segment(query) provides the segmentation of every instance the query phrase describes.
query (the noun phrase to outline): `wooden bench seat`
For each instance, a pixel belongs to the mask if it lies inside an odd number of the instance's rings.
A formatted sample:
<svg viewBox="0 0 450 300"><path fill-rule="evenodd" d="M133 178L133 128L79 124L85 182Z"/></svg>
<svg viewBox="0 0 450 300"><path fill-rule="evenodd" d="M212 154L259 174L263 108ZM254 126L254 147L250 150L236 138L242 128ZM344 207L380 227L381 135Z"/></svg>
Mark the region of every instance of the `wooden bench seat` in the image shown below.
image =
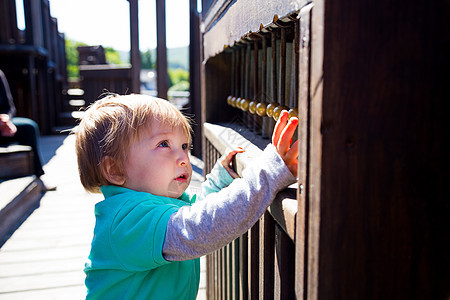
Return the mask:
<svg viewBox="0 0 450 300"><path fill-rule="evenodd" d="M0 248L4 243L34 210L38 207L44 190L44 186L41 180L32 175L9 180L1 181L0 182Z"/></svg>
<svg viewBox="0 0 450 300"><path fill-rule="evenodd" d="M34 173L34 169L33 160L34 156L32 150L30 146L18 145L10 145L8 146L0 146L0 179L4 179L21 177L30 175Z"/></svg>
<svg viewBox="0 0 450 300"><path fill-rule="evenodd" d="M44 190L44 186L41 180L34 175L33 154L31 147L22 145L11 145L7 146L0 146L0 248L13 233L23 222L38 206Z"/></svg>

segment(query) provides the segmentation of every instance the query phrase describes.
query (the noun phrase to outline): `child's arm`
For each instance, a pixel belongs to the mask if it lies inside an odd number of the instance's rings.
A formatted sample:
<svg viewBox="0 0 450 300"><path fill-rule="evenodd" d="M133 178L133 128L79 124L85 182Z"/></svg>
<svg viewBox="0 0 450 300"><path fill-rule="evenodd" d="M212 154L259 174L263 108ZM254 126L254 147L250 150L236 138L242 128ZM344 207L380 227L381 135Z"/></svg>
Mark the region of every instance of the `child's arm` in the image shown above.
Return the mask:
<svg viewBox="0 0 450 300"><path fill-rule="evenodd" d="M168 223L163 249L163 254L166 260L184 260L198 257L219 249L247 231L261 216L273 200L276 194L290 184L295 182L298 148L295 143L291 148L291 142L298 120L293 118L288 123L286 114L282 113L274 131L273 138L274 145L269 144L260 158L252 163L243 171L242 178L235 179L229 186L216 193L208 195L204 201L199 201L190 206L184 206L171 216Z"/></svg>

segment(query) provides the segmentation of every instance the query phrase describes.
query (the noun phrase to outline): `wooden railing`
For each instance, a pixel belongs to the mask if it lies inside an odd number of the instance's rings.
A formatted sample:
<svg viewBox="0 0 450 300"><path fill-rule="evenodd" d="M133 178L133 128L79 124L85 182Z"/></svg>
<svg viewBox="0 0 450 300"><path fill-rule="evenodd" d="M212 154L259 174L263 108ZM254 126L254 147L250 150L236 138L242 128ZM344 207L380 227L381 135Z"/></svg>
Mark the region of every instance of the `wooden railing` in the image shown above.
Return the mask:
<svg viewBox="0 0 450 300"><path fill-rule="evenodd" d="M0 5L0 67L8 77L18 116L31 118L37 122L42 133L47 134L51 133L59 121L59 114L63 100L63 93L67 84L65 48L65 39L63 34L58 31L57 20L50 15L49 0L23 1L25 28L20 30L17 25L16 1L1 0Z"/></svg>
<svg viewBox="0 0 450 300"><path fill-rule="evenodd" d="M278 195L268 211L250 231L226 247L208 257L208 299L449 299L450 292L449 227L448 151L443 145L446 138L444 103L448 96L445 73L448 68L449 30L449 8L443 1L398 1L392 7L392 1L380 0L375 6L360 1L342 2L325 0L313 1L288 1L239 0L235 1L204 1L203 19L202 119L211 124L204 125L205 163L210 168L212 162L229 142L236 141L236 147L248 140L247 150L258 144L257 138L271 133L264 125L279 107L297 112L299 119L298 138L300 142L297 196ZM239 117L245 127L227 126ZM246 161L237 158L237 172ZM248 133L249 138L234 138ZM256 106L257 117L251 110Z"/></svg>
<svg viewBox="0 0 450 300"><path fill-rule="evenodd" d="M87 105L98 99L103 92L108 92L122 94L129 94L131 90L131 66L118 66L105 64L103 65L80 65L80 80L81 86L84 91L84 97Z"/></svg>
<svg viewBox="0 0 450 300"><path fill-rule="evenodd" d="M294 184L279 194L268 210L249 231L223 248L207 256L207 291L209 299L293 299L295 293L294 289L295 271L295 239L297 204L296 196L298 184ZM267 144L267 140L260 137L255 137L245 128L237 124L222 125L205 123L204 128L205 139L204 144L205 173L208 173L212 168L216 160L229 148L233 145L243 145L246 150L245 156L238 156L236 160L236 170L239 174L251 160L255 158L262 152L261 148Z"/></svg>

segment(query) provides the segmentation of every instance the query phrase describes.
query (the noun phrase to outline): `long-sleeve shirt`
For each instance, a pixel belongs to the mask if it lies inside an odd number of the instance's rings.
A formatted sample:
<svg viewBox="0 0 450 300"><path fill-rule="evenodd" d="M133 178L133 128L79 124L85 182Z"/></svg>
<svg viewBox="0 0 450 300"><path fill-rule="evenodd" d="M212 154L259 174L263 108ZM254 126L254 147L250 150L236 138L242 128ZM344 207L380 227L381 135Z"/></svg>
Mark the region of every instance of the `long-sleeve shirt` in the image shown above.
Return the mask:
<svg viewBox="0 0 450 300"><path fill-rule="evenodd" d="M290 172L272 144L269 144L261 156L243 171L242 177L233 181L231 177L220 164L216 165L202 187L203 198L190 206L183 206L169 218L163 250L164 257L168 260L184 260L198 257L221 248L247 231L259 218L271 203L277 193L296 180Z"/></svg>
<svg viewBox="0 0 450 300"><path fill-rule="evenodd" d="M116 186L102 186L101 190L105 196L104 200L95 205L96 222L89 260L85 268L88 299L195 299L198 289L200 273L198 257L222 247L249 229L258 219L270 204L277 192L296 180L294 178L273 146L269 145L258 160L251 164L243 173L242 178L233 180L221 165L217 164L203 185L202 195L196 201L196 196L190 197L185 193L178 199L167 198Z"/></svg>

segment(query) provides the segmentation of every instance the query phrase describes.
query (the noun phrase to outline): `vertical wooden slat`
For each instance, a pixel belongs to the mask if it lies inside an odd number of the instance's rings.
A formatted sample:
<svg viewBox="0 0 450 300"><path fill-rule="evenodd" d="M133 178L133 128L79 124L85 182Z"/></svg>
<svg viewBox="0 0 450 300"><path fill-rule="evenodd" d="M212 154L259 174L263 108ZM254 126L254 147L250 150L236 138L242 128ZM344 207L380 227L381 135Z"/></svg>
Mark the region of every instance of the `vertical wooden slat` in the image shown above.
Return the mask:
<svg viewBox="0 0 450 300"><path fill-rule="evenodd" d="M15 1L2 0L0 3L0 43L5 44L14 44L19 43L19 36L17 27L16 6Z"/></svg>
<svg viewBox="0 0 450 300"><path fill-rule="evenodd" d="M200 79L201 59L200 44L201 40L200 25L200 18L197 6L197 0L189 0L190 20L190 28L189 59L189 106L186 111L187 114L194 115L195 124L193 126L193 145L192 154L200 158L202 149L201 145L202 141L202 123L203 125L201 110L201 83Z"/></svg>
<svg viewBox="0 0 450 300"><path fill-rule="evenodd" d="M297 191L298 209L296 224L296 243L295 258L296 262L295 279L295 287L297 299L306 299L306 292L305 285L307 281L306 257L307 255L307 238L308 208L306 200L307 193L306 186L308 186L307 178L308 170L308 165L307 161L309 148L309 140L308 131L310 126L309 119L310 99L309 95L310 73L310 21L312 4L303 8L299 14L299 20L296 24L295 46L297 50L296 58L298 71L297 77L299 81L297 95L299 118L300 122L298 132L298 138L300 142L300 147L299 152L304 154L299 156L298 177L299 187Z"/></svg>
<svg viewBox="0 0 450 300"><path fill-rule="evenodd" d="M224 272L224 293L225 299L229 299L228 298L230 294L230 266L231 268L230 261L231 261L229 245L228 245L224 247L224 259L225 263Z"/></svg>
<svg viewBox="0 0 450 300"><path fill-rule="evenodd" d="M253 70L254 75L253 96L252 100L257 101L262 101L262 98L260 92L260 78L262 77L261 68L262 70L260 56L261 58L261 53L259 50L259 44L258 40L255 40L253 44L254 58L254 72ZM262 118L258 116L256 112L252 114L253 124L253 129L257 134L261 134L262 120Z"/></svg>
<svg viewBox="0 0 450 300"><path fill-rule="evenodd" d="M138 0L129 0L130 16L130 37L131 43L130 52L131 74L131 93L140 93L140 78L141 62L139 46L139 35L138 4Z"/></svg>
<svg viewBox="0 0 450 300"><path fill-rule="evenodd" d="M275 222L269 212L265 212L262 218L262 222L260 228L260 254L259 258L260 268L259 281L260 299L273 299L274 295L274 251L275 231L274 233Z"/></svg>
<svg viewBox="0 0 450 300"><path fill-rule="evenodd" d="M248 251L248 266L249 270L248 275L249 297L247 298L254 300L259 298L259 254L260 256L259 247L259 239L260 223L259 221L250 229L250 241Z"/></svg>
<svg viewBox="0 0 450 300"><path fill-rule="evenodd" d="M293 242L278 224L275 227L275 256L274 295L274 299L294 299L295 297L294 285L295 265L295 246Z"/></svg>
<svg viewBox="0 0 450 300"><path fill-rule="evenodd" d="M244 98L248 100L251 96L252 91L251 87L252 79L251 81L252 65L251 44L252 43L247 42L245 46L245 60L244 64L245 68L245 75L244 79L245 91ZM250 114L247 109L247 111L243 111L244 120L244 124L249 128L252 126L250 118Z"/></svg>
<svg viewBox="0 0 450 300"><path fill-rule="evenodd" d="M159 98L167 99L168 82L167 63L167 57L166 34L166 19L165 0L156 0L156 10L157 32L157 58L156 62L157 70L157 90Z"/></svg>
<svg viewBox="0 0 450 300"><path fill-rule="evenodd" d="M218 257L218 253L217 251L213 253L214 261L214 270L213 274L214 282L213 281L215 299L220 299L219 296L219 284L218 286L219 279L218 274L219 270Z"/></svg>
<svg viewBox="0 0 450 300"><path fill-rule="evenodd" d="M244 233L239 239L239 291L238 296L239 294L239 299L244 299L244 300L248 299L248 247L248 233Z"/></svg>
<svg viewBox="0 0 450 300"><path fill-rule="evenodd" d="M267 44L267 37L264 33L264 35L262 35L262 59L261 82L261 101L267 104L269 101L269 93L267 81L268 65L269 59L268 61ZM263 138L267 138L270 136L269 127L269 121L267 116L263 116L262 119L262 128L261 132Z"/></svg>
<svg viewBox="0 0 450 300"><path fill-rule="evenodd" d="M212 299L214 296L212 292L214 286L214 282L211 275L213 271L212 265L212 259L213 253L211 253L206 256L206 293L207 299Z"/></svg>
<svg viewBox="0 0 450 300"><path fill-rule="evenodd" d="M280 51L279 55L280 59L279 66L280 71L278 79L278 87L280 91L279 96L279 101L278 101L282 106L286 105L286 91L285 87L286 73L286 29L282 26L280 29L281 40L280 38Z"/></svg>
<svg viewBox="0 0 450 300"><path fill-rule="evenodd" d="M217 278L217 287L219 291L219 298L222 299L226 299L224 291L226 286L226 282L224 277L224 270L226 266L226 264L224 258L224 248L217 250L218 269L217 272L218 275Z"/></svg>
<svg viewBox="0 0 450 300"><path fill-rule="evenodd" d="M233 243L230 243L230 244L226 246L227 252L227 260L228 264L227 271L227 299L232 299L233 291L233 247Z"/></svg>
<svg viewBox="0 0 450 300"><path fill-rule="evenodd" d="M272 75L271 79L272 83L272 101L274 102L278 102L278 91L277 87L278 83L277 77L278 79L277 67L278 69L277 56L277 44L276 31L272 29L271 36L271 47L272 53L271 65Z"/></svg>
<svg viewBox="0 0 450 300"><path fill-rule="evenodd" d="M305 298L314 300L319 298L319 249L320 227L320 213L322 158L322 113L323 79L323 56L324 50L323 46L324 22L324 16L325 12L324 1L320 0L315 2L313 12L314 22L311 22L311 31L310 35L311 44L310 83L311 89L310 93L311 97L308 114L308 149L307 158L309 167L307 171L308 180L304 190L307 192L307 207L305 207L307 218L307 244L305 248L307 252L305 257L306 263L305 268L306 280L305 285L307 289Z"/></svg>

